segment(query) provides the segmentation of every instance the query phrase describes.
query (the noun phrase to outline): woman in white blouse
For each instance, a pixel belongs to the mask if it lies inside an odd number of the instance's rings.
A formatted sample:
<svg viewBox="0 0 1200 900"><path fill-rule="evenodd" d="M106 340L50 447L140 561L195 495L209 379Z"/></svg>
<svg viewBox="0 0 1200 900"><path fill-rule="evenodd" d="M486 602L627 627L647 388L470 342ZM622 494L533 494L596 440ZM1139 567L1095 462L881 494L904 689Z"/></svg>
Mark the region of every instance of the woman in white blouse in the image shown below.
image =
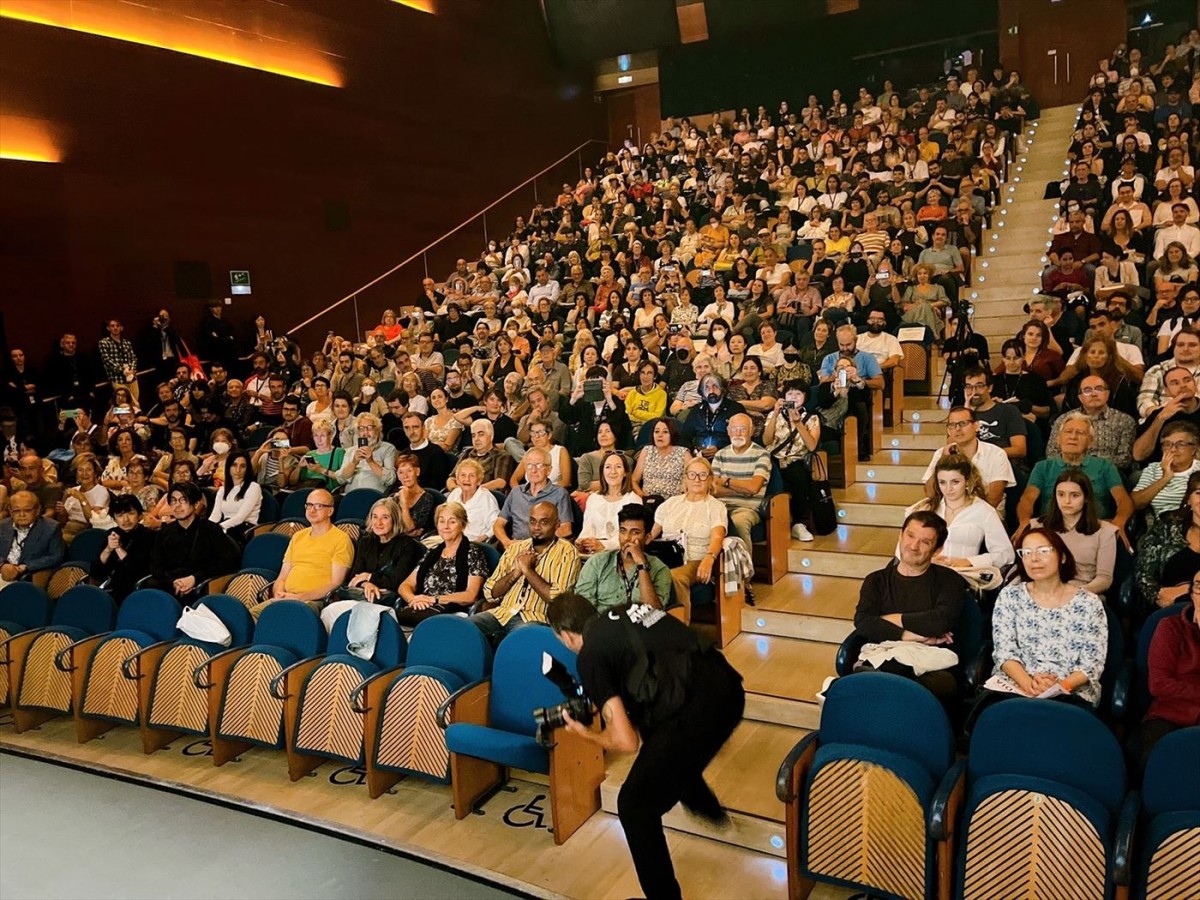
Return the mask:
<svg viewBox="0 0 1200 900"><path fill-rule="evenodd" d="M219 524L225 532L236 539L241 540L247 532L258 524L262 501L262 491L254 476L250 456L246 451L239 450L229 453L225 463L225 474L224 481L215 498L209 521Z"/></svg>
<svg viewBox="0 0 1200 900"><path fill-rule="evenodd" d="M601 463L601 491L590 494L587 498L580 534L576 542L579 549L590 554L619 548L619 528L617 516L622 508L631 503L641 503L641 498L634 490L628 461L623 453L614 450L605 455Z"/></svg>
<svg viewBox="0 0 1200 900"><path fill-rule="evenodd" d="M684 564L671 570L676 600L684 606L685 622L690 622L691 608L691 586L696 583L708 583L713 581L727 531L728 513L724 503L712 494L713 481L711 465L702 457L696 456L687 463L684 470L684 493L668 498L655 509L655 524L650 536L651 541L661 538L682 540L684 547Z"/></svg>
<svg viewBox="0 0 1200 900"><path fill-rule="evenodd" d="M935 562L955 568L1006 567L1015 561L1014 549L996 510L988 502L981 477L971 460L960 455L946 455L938 462L934 471L934 497L915 504L907 513L922 509L931 510L943 518L948 524L948 538Z"/></svg>
<svg viewBox="0 0 1200 900"><path fill-rule="evenodd" d="M467 524L463 532L470 541L485 541L493 535L493 524L499 516L499 505L492 492L481 487L485 473L481 464L473 459L465 458L456 465L454 476L456 487L447 494L447 503L457 503L463 506L467 514Z"/></svg>

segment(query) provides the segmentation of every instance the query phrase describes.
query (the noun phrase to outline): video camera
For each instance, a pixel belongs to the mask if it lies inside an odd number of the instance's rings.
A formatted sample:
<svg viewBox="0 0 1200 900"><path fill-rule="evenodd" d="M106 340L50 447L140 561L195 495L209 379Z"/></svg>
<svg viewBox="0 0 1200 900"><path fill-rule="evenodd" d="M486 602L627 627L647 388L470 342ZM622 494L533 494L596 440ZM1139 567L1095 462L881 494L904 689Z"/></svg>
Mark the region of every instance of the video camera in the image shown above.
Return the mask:
<svg viewBox="0 0 1200 900"><path fill-rule="evenodd" d="M593 704L585 693L582 685L574 679L565 665L544 651L542 662L542 672L563 694L565 701L554 706L534 709L532 714L536 723L535 738L539 746L548 749L554 744L549 735L554 729L566 725L564 713L568 713L571 717L587 727L594 721Z"/></svg>

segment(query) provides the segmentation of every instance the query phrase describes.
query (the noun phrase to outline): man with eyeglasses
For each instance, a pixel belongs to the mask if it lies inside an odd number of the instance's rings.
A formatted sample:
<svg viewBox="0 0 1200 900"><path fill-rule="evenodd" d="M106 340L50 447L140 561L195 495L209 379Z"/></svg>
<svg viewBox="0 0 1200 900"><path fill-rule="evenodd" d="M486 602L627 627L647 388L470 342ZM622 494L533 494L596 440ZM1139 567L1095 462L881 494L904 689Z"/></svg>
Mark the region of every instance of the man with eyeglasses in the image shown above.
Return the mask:
<svg viewBox="0 0 1200 900"><path fill-rule="evenodd" d="M1132 451L1133 458L1140 463L1160 460L1159 438L1166 424L1180 421L1189 422L1200 427L1200 399L1197 395L1197 380L1191 371L1183 367L1175 367L1165 373L1164 378L1167 400L1163 406L1152 412L1142 425Z"/></svg>
<svg viewBox="0 0 1200 900"><path fill-rule="evenodd" d="M978 436L981 441L1000 447L1015 465L1021 465L1027 454L1027 430L1026 423L1019 411L1011 405L997 402L992 396L992 373L985 368L977 367L965 371L963 378L964 403L972 412L978 427Z"/></svg>
<svg viewBox="0 0 1200 900"><path fill-rule="evenodd" d="M166 591L182 601L191 602L199 596L199 588L209 579L234 572L238 566L240 555L238 547L218 524L209 520L199 508L203 498L202 490L192 482L174 484L168 496L173 521L163 525L156 535L150 566L150 579L146 586Z"/></svg>
<svg viewBox="0 0 1200 900"><path fill-rule="evenodd" d="M571 536L573 516L570 494L563 488L549 481L550 462L546 452L535 447L525 454L526 482L510 492L493 526L495 536L502 546L507 548L515 541L530 537L529 515L535 504L550 503L558 510L555 525L557 535L563 539ZM508 533L510 522L512 535Z"/></svg>
<svg viewBox="0 0 1200 900"><path fill-rule="evenodd" d="M354 559L354 547L348 535L332 524L334 506L332 494L323 489L316 489L310 493L305 504L305 516L310 526L297 532L291 537L279 574L272 587L272 598L251 612L256 616L267 603L286 599L304 602L319 613L327 596L344 582Z"/></svg>
<svg viewBox="0 0 1200 900"><path fill-rule="evenodd" d="M771 471L771 456L764 448L752 442L753 422L747 414L739 413L729 421L728 430L730 444L715 454L712 470L712 485L714 495L725 503L735 531L746 547L747 552L752 554L752 528L761 522L760 510Z"/></svg>
<svg viewBox="0 0 1200 900"><path fill-rule="evenodd" d="M1080 381L1079 396L1080 410L1088 416L1091 421L1093 437L1092 454L1113 463L1123 473L1128 472L1132 466L1132 451L1137 425L1131 416L1108 405L1110 393L1107 383L1101 376L1089 375ZM1058 435L1068 413L1057 418L1052 427L1046 456L1050 458L1059 457Z"/></svg>
<svg viewBox="0 0 1200 900"><path fill-rule="evenodd" d="M37 496L29 490L13 492L9 502L11 517L0 522L0 588L41 571L57 568L63 562L66 552L59 523L42 515L42 508Z"/></svg>
<svg viewBox="0 0 1200 900"><path fill-rule="evenodd" d="M512 457L506 452L494 445L494 431L491 423L486 417L472 422L470 427L471 435L471 448L461 455L459 461L472 460L478 463L483 470L482 481L478 487L486 491L498 490L503 491L507 489L513 466ZM455 477L447 478L446 486L448 490L453 490L458 486Z"/></svg>
<svg viewBox="0 0 1200 900"><path fill-rule="evenodd" d="M1200 430L1191 422L1176 421L1163 426L1160 443L1162 456L1161 461L1151 463L1144 468L1133 491L1133 502L1136 509L1151 507L1155 515L1179 508L1184 497L1189 476L1200 469L1200 462L1196 458L1197 445L1200 441Z"/></svg>
<svg viewBox="0 0 1200 900"><path fill-rule="evenodd" d="M933 500L935 484L934 474L937 463L946 455L960 455L970 459L980 474L989 503L998 508L1002 507L1006 488L1017 486L1011 464L1004 450L994 444L981 441L978 436L978 425L972 411L964 407L954 407L949 411L946 424L948 444L936 450L923 476L925 495Z"/></svg>
<svg viewBox="0 0 1200 900"><path fill-rule="evenodd" d="M1091 421L1086 412L1076 411L1067 415L1058 432L1058 456L1040 461L1034 467L1017 507L1017 515L1020 525L1019 530L1023 530L1035 513L1043 520L1055 496L1055 486L1058 476L1069 467L1079 468L1091 481L1100 517L1110 522L1119 529L1123 540L1128 541L1124 534L1124 527L1134 512L1133 502L1116 467L1109 461L1092 454L1093 435Z"/></svg>

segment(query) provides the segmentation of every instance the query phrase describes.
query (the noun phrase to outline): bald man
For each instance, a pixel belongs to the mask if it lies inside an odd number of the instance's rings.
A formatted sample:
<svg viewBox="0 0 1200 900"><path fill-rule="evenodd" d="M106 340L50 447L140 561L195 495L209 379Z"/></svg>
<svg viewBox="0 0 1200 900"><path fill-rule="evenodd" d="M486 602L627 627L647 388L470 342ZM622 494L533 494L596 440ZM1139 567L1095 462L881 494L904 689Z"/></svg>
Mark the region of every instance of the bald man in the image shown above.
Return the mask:
<svg viewBox="0 0 1200 900"><path fill-rule="evenodd" d="M292 535L279 575L274 584L271 601L284 599L301 600L319 612L326 597L344 582L354 559L354 546L348 535L333 525L332 520L334 505L332 496L327 490L317 489L310 493L305 504L305 514L310 526Z"/></svg>
<svg viewBox="0 0 1200 900"><path fill-rule="evenodd" d="M41 571L55 568L64 560L66 550L58 523L41 515L41 506L37 496L29 490L19 490L10 497L10 518L0 522L0 588Z"/></svg>
<svg viewBox="0 0 1200 900"><path fill-rule="evenodd" d="M760 510L771 471L771 458L766 449L752 442L753 424L751 418L745 414L737 414L730 419L728 427L730 445L718 451L713 459L713 478L714 494L727 505L734 530L746 545L747 553L752 551L751 529L761 521Z"/></svg>

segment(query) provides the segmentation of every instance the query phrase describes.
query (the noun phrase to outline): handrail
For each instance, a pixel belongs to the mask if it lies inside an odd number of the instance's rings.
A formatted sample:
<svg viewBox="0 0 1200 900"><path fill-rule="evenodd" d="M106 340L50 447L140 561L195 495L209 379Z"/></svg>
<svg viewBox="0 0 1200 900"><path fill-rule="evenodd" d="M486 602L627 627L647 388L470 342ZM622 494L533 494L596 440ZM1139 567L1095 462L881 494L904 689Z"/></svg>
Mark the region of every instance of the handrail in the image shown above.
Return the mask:
<svg viewBox="0 0 1200 900"><path fill-rule="evenodd" d="M289 329L286 334L291 335L385 279L467 225L486 212L587 146L594 143L606 144L606 141L599 139L589 139L576 147L483 208L477 211L457 226L439 237L398 264L353 292L324 308L297 325Z"/></svg>

